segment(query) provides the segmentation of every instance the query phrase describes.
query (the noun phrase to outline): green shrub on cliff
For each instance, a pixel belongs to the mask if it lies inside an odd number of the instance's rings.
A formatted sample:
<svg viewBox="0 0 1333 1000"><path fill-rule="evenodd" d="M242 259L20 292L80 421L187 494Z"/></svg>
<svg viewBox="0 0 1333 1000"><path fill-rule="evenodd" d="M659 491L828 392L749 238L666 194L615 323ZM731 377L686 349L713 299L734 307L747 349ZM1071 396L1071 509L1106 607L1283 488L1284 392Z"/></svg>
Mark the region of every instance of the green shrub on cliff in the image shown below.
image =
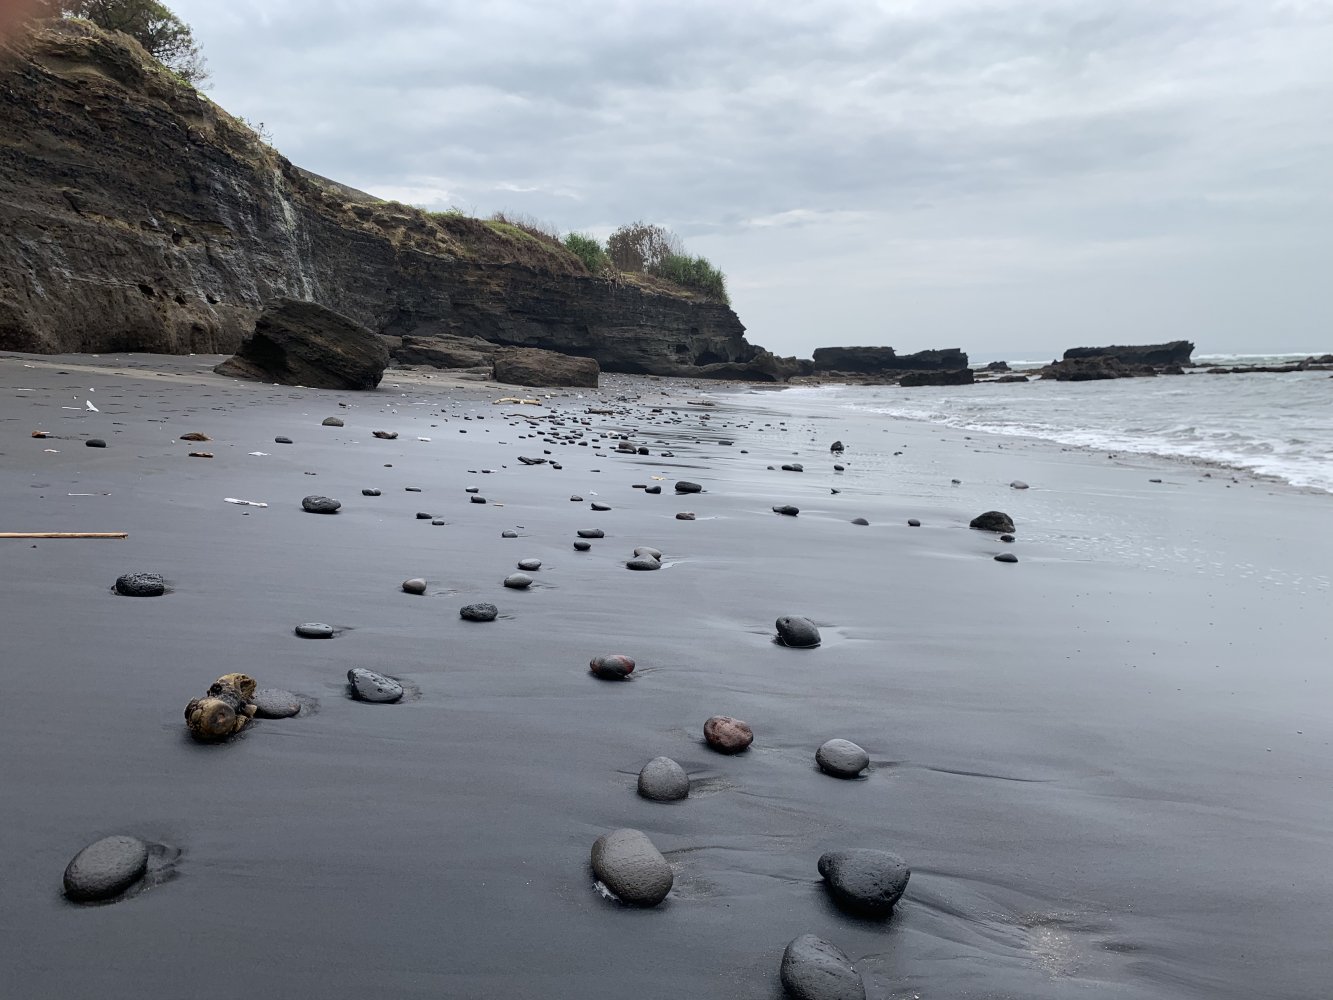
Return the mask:
<svg viewBox="0 0 1333 1000"><path fill-rule="evenodd" d="M48 16L64 16L85 19L106 30L125 32L141 44L151 55L188 84L197 87L207 80L208 74L204 59L188 25L163 4L150 0L44 0L43 6Z"/></svg>
<svg viewBox="0 0 1333 1000"><path fill-rule="evenodd" d="M564 244L567 249L582 261L591 275L602 275L611 269L611 260L598 240L585 234L574 232L565 235Z"/></svg>
<svg viewBox="0 0 1333 1000"><path fill-rule="evenodd" d="M647 273L700 293L709 298L730 305L730 300L726 288L726 279L724 273L715 267L704 256L694 257L685 254L671 254L649 268Z"/></svg>

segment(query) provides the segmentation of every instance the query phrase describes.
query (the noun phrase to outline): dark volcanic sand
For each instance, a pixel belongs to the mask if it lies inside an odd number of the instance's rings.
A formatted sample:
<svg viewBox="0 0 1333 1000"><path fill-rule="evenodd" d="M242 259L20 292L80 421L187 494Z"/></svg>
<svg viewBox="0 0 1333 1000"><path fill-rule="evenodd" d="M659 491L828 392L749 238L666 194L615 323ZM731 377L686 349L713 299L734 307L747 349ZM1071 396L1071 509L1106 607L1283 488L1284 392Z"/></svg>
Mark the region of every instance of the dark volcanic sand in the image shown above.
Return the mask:
<svg viewBox="0 0 1333 1000"><path fill-rule="evenodd" d="M231 382L206 373L217 358L0 358L0 500L6 531L129 531L127 541L0 541L7 709L3 734L5 997L194 997L202 982L244 997L775 998L782 948L803 932L829 940L856 961L871 997L1311 998L1326 993L1333 820L1328 629L1331 498L1156 465L864 416L789 413L780 394L725 393L711 410L684 403L705 390L657 380L607 379L603 390L559 393L546 408L490 403L515 392L391 374L375 393L345 394ZM182 850L175 878L114 905L78 908L59 897L64 865L89 842L119 832ZM293 720L257 720L227 746L197 746L184 734L182 707L219 675L239 669L310 704ZM843 846L893 850L913 867L909 889L887 924L855 920L831 905L815 871L820 854ZM642 830L676 868L672 894L651 912L619 907L595 892L587 859L594 839L619 826ZM503 415L583 414L589 403L617 412L584 419L650 446L651 456L615 454L615 441L550 445ZM634 794L638 769L659 754L679 760L694 782L689 799L663 806ZM397 706L365 706L346 698L346 669L363 665L395 676L410 692ZM873 759L866 778L836 782L818 772L814 751L833 736L858 742ZM702 723L716 713L746 719L758 735L747 754L722 758L702 745ZM701 482L694 522L676 522L673 498L631 489L652 476ZM824 645L795 653L773 643L773 620L801 613L819 625ZM993 562L1003 542L966 524L988 508L1014 515L1018 566ZM506 528L521 530L524 556L543 559L539 586L518 594L499 585L515 559ZM568 545L588 516L569 494L604 500L606 538L575 558ZM121 573L159 571L171 584L166 597L128 601L109 592ZM609 648L638 660L634 684L597 683L584 664ZM665 552L663 572L626 574L623 561L641 544ZM503 617L484 629L458 619L458 606L495 601ZM343 630L332 643L295 640L291 623L318 620ZM299 500L315 492L344 499L338 517L308 517ZM185 431L208 433L213 462L189 460ZM416 522L418 485L447 526ZM428 597L408 599L400 581L418 573L431 582ZM565 469L518 463L542 447ZM476 484L493 503L471 505L463 488ZM223 503L225 496L267 502L266 510ZM848 444L835 475L827 445ZM803 476L765 471L798 460Z"/></svg>

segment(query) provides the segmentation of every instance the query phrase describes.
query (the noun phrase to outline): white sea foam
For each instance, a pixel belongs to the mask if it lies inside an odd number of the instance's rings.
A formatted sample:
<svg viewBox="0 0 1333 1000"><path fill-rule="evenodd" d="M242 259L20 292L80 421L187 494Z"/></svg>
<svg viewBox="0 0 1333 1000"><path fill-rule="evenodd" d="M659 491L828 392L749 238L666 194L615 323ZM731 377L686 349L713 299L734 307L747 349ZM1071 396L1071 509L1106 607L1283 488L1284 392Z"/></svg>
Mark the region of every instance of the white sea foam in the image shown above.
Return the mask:
<svg viewBox="0 0 1333 1000"><path fill-rule="evenodd" d="M796 387L789 390L815 404L935 423L980 432L1038 438L1095 450L1163 456L1249 471L1300 486L1333 492L1333 380L1325 370L1282 374L1192 375L1069 383L1042 381L1023 383L905 389L893 386L842 386ZM1260 356L1229 356L1250 361ZM1276 361L1285 357L1269 355L1264 360Z"/></svg>

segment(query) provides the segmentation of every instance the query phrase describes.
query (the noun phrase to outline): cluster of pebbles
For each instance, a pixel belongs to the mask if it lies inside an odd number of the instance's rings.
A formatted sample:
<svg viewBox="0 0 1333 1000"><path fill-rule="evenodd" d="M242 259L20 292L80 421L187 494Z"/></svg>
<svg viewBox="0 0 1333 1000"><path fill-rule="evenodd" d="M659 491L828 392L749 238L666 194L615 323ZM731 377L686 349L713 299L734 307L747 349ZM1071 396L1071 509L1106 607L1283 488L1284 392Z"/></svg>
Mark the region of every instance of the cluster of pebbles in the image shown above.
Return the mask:
<svg viewBox="0 0 1333 1000"><path fill-rule="evenodd" d="M843 911L863 919L887 919L904 892L911 874L907 863L895 854L880 849L848 848L825 852L815 864L831 900ZM590 864L599 885L625 905L654 908L668 898L674 884L674 869L644 832L626 827L603 834L592 844ZM186 708L187 725L197 738L216 741L236 734L253 718L285 719L301 713L300 697L277 688L260 688L245 674L228 674ZM155 846L130 835L105 836L76 854L64 872L64 895L75 903L101 902L124 897L146 878ZM778 975L785 991L797 1000L865 1000L865 983L851 960L835 944L806 933L789 942L782 955ZM645 763L637 778L638 795L656 802L678 802L690 797L690 775L677 761L661 755ZM817 747L814 760L822 773L841 780L863 779L872 762L866 750L847 739L834 738ZM347 670L348 692L357 701L390 705L405 697L401 681L364 666ZM756 737L748 722L718 714L703 725L704 743L717 753L732 756L746 753ZM775 620L775 642L794 649L815 649L823 642L818 627L808 618L788 614ZM595 656L589 662L589 673L603 681L622 682L632 679L636 660L620 652ZM122 596L162 596L168 583L157 573L129 573L117 579L113 590ZM998 533L1004 541L1013 541L1014 521L1002 512L988 511L971 520L970 528ZM503 579L504 588L528 590L542 561L531 557L517 562L517 570ZM655 548L640 545L624 565L631 570L654 571L663 567L663 553ZM462 606L459 617L470 622L493 622L499 614L495 604L484 602ZM328 515L341 511L339 500L312 494L300 501L304 511ZM296 625L295 635L309 639L329 639L338 631L323 622ZM578 529L574 549L585 552L606 533L600 528ZM401 583L403 593L425 596L428 580L415 576ZM674 487L678 497L703 493L702 485L681 479ZM794 517L800 512L793 504L773 505L773 512ZM623 439L615 450L630 454L649 453ZM549 464L547 459L522 457L521 463L530 466ZM785 463L782 471L804 472L801 463ZM661 493L660 485L635 484L649 493ZM373 436L392 441L398 433L375 431ZM343 419L330 416L324 426L342 427ZM592 511L610 511L610 504L592 502ZM470 503L487 503L471 487ZM1015 563L1017 558L1004 552L994 558ZM379 497L379 489L364 489L363 496ZM680 520L693 520L692 511L675 515ZM416 517L446 523L427 512ZM856 518L852 524L867 525L866 518ZM841 456L841 441L831 451Z"/></svg>

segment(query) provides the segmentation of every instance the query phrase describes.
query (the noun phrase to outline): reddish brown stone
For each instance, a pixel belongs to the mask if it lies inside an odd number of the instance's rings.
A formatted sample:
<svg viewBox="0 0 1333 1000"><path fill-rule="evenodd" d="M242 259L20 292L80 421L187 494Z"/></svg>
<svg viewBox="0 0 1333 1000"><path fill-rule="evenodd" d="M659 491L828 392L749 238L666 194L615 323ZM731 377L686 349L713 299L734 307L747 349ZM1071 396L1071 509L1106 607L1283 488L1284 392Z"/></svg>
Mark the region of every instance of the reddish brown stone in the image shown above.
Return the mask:
<svg viewBox="0 0 1333 1000"><path fill-rule="evenodd" d="M746 750L753 741L753 731L747 723L731 717L715 716L707 720L704 727L704 735L709 746L721 753L734 754Z"/></svg>

